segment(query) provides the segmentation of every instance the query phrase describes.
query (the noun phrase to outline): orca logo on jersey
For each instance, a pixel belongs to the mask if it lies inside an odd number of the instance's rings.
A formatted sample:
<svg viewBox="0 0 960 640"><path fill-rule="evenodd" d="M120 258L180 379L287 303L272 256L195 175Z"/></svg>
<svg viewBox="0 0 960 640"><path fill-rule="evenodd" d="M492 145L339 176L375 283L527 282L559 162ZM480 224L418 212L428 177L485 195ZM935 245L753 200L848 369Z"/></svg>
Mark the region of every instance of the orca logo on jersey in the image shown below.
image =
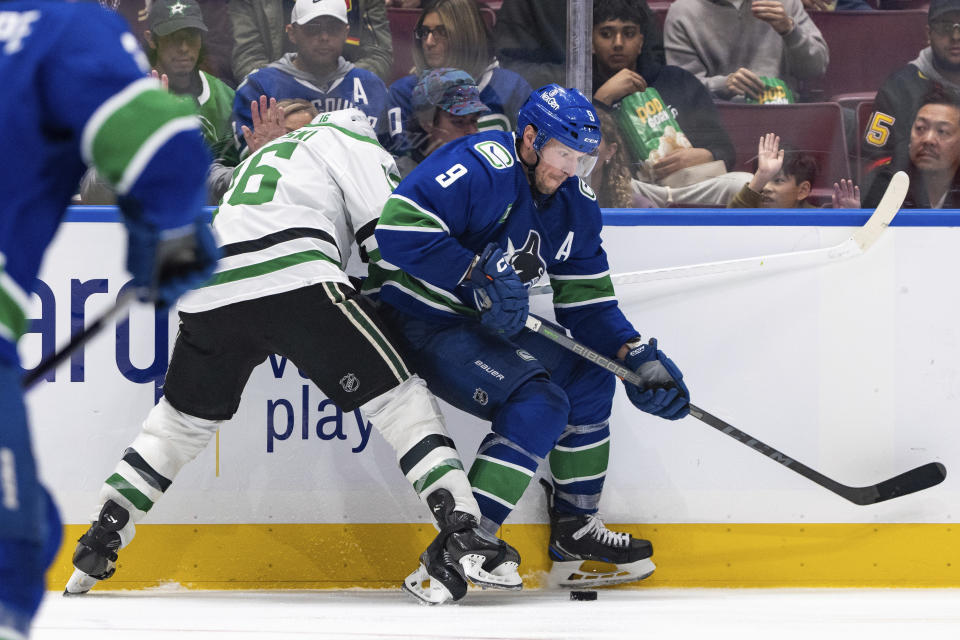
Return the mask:
<svg viewBox="0 0 960 640"><path fill-rule="evenodd" d="M508 244L505 258L515 271L526 286L530 287L546 273L546 264L540 255L541 238L536 230L530 230L523 246L519 249L515 249L512 240L508 238Z"/></svg>

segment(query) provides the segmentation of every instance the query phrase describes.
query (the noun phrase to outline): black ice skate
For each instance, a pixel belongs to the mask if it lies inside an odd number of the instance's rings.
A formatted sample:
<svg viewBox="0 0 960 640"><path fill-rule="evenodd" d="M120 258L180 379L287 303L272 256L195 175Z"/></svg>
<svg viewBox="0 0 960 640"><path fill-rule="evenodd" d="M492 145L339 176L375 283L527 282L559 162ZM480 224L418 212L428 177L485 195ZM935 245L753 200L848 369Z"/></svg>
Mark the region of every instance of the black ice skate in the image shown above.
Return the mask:
<svg viewBox="0 0 960 640"><path fill-rule="evenodd" d="M454 497L445 489L438 489L427 497L427 504L431 509L441 531L420 557L420 567L404 580L403 589L425 603L436 604L460 600L467 593L467 581L479 587L505 589L522 589L522 581L517 570L520 560L518 552L502 540L490 540L479 533L475 516L454 510Z"/></svg>
<svg viewBox="0 0 960 640"><path fill-rule="evenodd" d="M99 517L79 540L72 560L75 570L65 588L64 595L79 595L87 593L97 582L110 578L116 570L117 552L121 544L120 530L126 525L129 519L129 514L127 510L109 499L102 507Z"/></svg>
<svg viewBox="0 0 960 640"><path fill-rule="evenodd" d="M593 515L559 513L553 508L553 488L547 482L540 480L547 493L551 528L549 548L549 554L553 564L550 574L550 583L561 587L590 588L643 580L654 572L655 566L651 560L652 546L648 540L632 538L631 534L615 532L607 529L602 520ZM611 567L596 566L601 563L615 566Z"/></svg>

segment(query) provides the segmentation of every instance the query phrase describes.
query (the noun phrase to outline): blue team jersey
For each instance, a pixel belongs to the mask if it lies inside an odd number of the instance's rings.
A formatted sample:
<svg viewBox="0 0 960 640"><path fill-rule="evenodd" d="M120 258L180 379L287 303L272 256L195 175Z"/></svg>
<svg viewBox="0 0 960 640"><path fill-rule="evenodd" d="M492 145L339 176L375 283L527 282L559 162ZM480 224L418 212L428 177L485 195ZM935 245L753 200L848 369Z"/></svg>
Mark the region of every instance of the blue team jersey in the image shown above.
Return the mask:
<svg viewBox="0 0 960 640"><path fill-rule="evenodd" d="M529 97L533 90L523 77L512 71L495 66L485 72L478 83L481 101L492 111L478 119L478 131L494 130L513 131L516 127L516 120L520 108ZM412 94L418 80L418 75L409 75L395 81L390 87L387 106L387 137L384 144L394 155L404 155L429 146L428 137L414 117L412 105Z"/></svg>
<svg viewBox="0 0 960 640"><path fill-rule="evenodd" d="M0 102L0 146L7 155L0 183L0 361L17 362L15 342L26 329L26 314L40 262L84 171L84 163L93 163L120 194L142 203L140 215L160 228L179 226L195 219L205 199L204 178L209 160L192 106L182 104L160 89L158 81L144 76L149 70L147 60L122 18L94 3L73 3L35 0L0 2L0 83L8 97ZM164 189L175 179L183 189Z"/></svg>
<svg viewBox="0 0 960 640"><path fill-rule="evenodd" d="M263 95L281 100L286 99L305 99L311 102L320 113L343 110L349 108L357 108L367 116L372 128L376 131L386 107L387 89L382 80L370 71L355 66L327 86L320 86L289 73L276 62L250 74L237 90L234 103L234 127L239 143L243 144L242 124L251 127L250 103Z"/></svg>
<svg viewBox="0 0 960 640"><path fill-rule="evenodd" d="M370 274L363 289L408 314L448 322L476 316L471 288L460 284L473 258L491 241L501 247L517 273L528 287L547 276L554 291L554 305L558 321L582 341L605 355L614 355L626 341L638 335L619 309L600 235L602 220L596 197L590 187L575 177L567 179L552 197L534 200L524 167L518 158L512 132L484 132L454 140L434 152L401 182L384 207L375 234L378 248L371 253Z"/></svg>

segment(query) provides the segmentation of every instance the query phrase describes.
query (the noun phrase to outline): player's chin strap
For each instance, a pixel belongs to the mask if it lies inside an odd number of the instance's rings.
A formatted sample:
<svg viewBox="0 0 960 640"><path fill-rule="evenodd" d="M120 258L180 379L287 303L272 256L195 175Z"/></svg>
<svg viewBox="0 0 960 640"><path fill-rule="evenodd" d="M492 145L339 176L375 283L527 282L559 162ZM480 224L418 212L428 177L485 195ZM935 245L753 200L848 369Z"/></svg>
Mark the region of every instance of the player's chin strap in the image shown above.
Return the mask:
<svg viewBox="0 0 960 640"><path fill-rule="evenodd" d="M540 206L554 194L543 194L536 188L535 171L541 160L540 154L535 151L536 161L532 164L526 163L521 152L523 138L518 136L515 141L517 156L521 163L525 169L532 197L536 206Z"/></svg>

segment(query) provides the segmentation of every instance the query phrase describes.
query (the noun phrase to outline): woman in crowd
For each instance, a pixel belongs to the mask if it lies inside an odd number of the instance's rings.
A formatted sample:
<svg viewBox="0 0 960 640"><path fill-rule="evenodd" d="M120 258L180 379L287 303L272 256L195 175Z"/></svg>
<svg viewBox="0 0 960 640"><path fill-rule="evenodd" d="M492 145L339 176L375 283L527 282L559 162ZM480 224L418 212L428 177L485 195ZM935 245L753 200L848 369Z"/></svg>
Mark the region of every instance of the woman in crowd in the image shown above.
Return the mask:
<svg viewBox="0 0 960 640"><path fill-rule="evenodd" d="M391 84L388 102L388 128L385 143L393 155L422 155L421 147L429 144L428 137L414 117L412 106L412 93L420 75L431 69L449 67L460 69L468 73L479 87L481 101L492 111L479 119L478 130L495 129L509 131L515 128L515 119L520 107L533 90L520 75L500 67L493 53L492 39L475 0L429 0L423 3L423 9L415 27L413 55L416 73L404 77Z"/></svg>

